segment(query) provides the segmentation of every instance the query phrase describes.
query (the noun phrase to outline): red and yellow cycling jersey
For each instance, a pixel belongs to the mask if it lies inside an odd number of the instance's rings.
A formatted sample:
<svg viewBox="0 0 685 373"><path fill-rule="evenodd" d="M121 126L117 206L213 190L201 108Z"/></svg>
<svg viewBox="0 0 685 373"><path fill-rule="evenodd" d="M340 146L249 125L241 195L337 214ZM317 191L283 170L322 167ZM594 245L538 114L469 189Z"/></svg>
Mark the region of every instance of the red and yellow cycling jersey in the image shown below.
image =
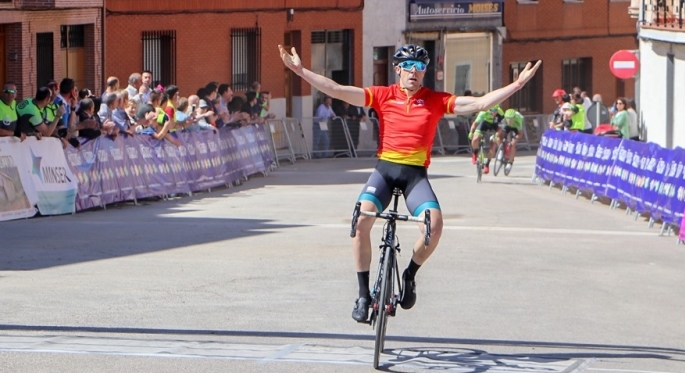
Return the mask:
<svg viewBox="0 0 685 373"><path fill-rule="evenodd" d="M413 96L408 98L405 92L397 83L389 87L379 86L365 87L365 106L373 107L379 115L379 136L380 142L378 152L379 159L395 163L428 167L430 163L430 155L438 123L444 114L453 114L456 96L445 92L436 92L424 87L420 88Z"/></svg>

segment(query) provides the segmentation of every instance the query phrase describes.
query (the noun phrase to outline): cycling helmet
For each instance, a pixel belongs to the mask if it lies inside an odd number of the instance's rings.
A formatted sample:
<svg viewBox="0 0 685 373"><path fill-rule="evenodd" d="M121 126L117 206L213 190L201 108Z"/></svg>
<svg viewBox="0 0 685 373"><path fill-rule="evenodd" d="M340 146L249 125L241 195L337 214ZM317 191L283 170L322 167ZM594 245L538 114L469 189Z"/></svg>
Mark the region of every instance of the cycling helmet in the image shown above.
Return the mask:
<svg viewBox="0 0 685 373"><path fill-rule="evenodd" d="M425 49L419 46L412 44L408 44L401 47L397 50L393 56L393 63L396 64L405 61L420 61L426 64L428 64L430 60L428 53Z"/></svg>
<svg viewBox="0 0 685 373"><path fill-rule="evenodd" d="M511 108L505 111L504 117L507 119L511 119L515 117L516 111L515 109Z"/></svg>
<svg viewBox="0 0 685 373"><path fill-rule="evenodd" d="M564 90L562 89L556 89L553 93L552 97L561 97L566 94Z"/></svg>
<svg viewBox="0 0 685 373"><path fill-rule="evenodd" d="M490 108L489 111L495 111L499 112L501 109L500 105L498 104L496 104L496 105Z"/></svg>

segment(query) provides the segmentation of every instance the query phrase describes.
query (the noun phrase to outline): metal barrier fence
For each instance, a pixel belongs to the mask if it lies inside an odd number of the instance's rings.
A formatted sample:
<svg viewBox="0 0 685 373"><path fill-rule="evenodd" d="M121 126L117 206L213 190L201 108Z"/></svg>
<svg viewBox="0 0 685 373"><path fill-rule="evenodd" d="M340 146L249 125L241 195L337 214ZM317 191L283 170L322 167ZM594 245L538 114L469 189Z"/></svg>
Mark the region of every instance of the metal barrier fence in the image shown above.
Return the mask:
<svg viewBox="0 0 685 373"><path fill-rule="evenodd" d="M283 120L275 119L271 119L267 121L267 129L270 134L270 143L273 156L277 166L280 167L280 160L288 160L292 163L295 163L295 157L291 140Z"/></svg>

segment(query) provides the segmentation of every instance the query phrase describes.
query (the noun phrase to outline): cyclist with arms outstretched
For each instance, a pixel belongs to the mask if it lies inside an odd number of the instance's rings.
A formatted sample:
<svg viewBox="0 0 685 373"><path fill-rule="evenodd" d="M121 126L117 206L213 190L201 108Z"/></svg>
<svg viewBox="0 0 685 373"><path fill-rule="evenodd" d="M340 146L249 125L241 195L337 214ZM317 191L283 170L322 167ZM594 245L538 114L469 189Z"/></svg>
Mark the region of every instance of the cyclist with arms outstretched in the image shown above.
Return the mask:
<svg viewBox="0 0 685 373"><path fill-rule="evenodd" d="M489 131L494 132L495 138L499 138L501 131L499 124L502 121L504 114L499 104L498 104L485 111L479 112L470 129L469 137L472 141L471 145L473 150L472 155L472 164L476 164L479 150L480 140L483 135ZM488 174L489 172L489 164L494 154L496 146L493 144L490 145L486 162L483 168L483 173Z"/></svg>
<svg viewBox="0 0 685 373"><path fill-rule="evenodd" d="M437 247L442 231L443 221L438 201L427 178L427 168L430 162L431 149L439 120L446 113L463 115L486 109L506 99L524 86L533 76L542 61L533 66L529 64L520 74L516 82L480 97L463 96L457 97L449 93L433 91L421 85L429 61L428 52L423 48L410 44L398 49L393 57L394 70L399 76L399 83L389 86L375 86L364 88L340 85L332 80L304 68L294 48L289 53L279 44L280 55L285 65L319 91L355 106L370 106L378 113L380 125L378 162L360 195L361 209L367 211L383 211L391 200L394 187L402 189L409 212L415 216L420 216L428 208L431 214L431 245L425 246L423 232L414 245L412 258L402 277L404 285L399 304L405 309L411 308L416 300L415 274ZM357 322L367 322L370 303L369 273L372 256L370 234L375 218L360 215L352 246L359 287L359 293L351 315Z"/></svg>

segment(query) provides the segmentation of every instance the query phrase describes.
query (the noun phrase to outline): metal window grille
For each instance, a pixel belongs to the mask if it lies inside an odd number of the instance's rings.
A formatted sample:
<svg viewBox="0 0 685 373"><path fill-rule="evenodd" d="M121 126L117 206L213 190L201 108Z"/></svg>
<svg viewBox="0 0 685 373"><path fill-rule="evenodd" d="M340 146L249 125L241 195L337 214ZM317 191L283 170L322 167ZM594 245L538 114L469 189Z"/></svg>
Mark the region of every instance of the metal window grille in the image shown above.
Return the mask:
<svg viewBox="0 0 685 373"><path fill-rule="evenodd" d="M44 86L48 80L53 79L54 71L53 72L54 63L53 33L37 33L36 36L37 40L36 45L36 54L37 86L40 87Z"/></svg>
<svg viewBox="0 0 685 373"><path fill-rule="evenodd" d="M539 70L523 88L510 97L510 107L514 108L520 112L525 113L539 113L542 109L542 66L540 66ZM517 62L510 65L510 79L513 81L518 78L518 74L525 69L527 62ZM537 61L531 61L531 63L535 63Z"/></svg>
<svg viewBox="0 0 685 373"><path fill-rule="evenodd" d="M231 28L232 73L233 90L237 91L247 91L253 82L260 81L261 65L261 33L260 28Z"/></svg>
<svg viewBox="0 0 685 373"><path fill-rule="evenodd" d="M592 58L580 58L576 59L562 60L562 88L567 92L572 92L573 87L577 86L588 92L592 92Z"/></svg>
<svg viewBox="0 0 685 373"><path fill-rule="evenodd" d="M84 25L62 25L60 28L61 48L76 48L85 46L85 29Z"/></svg>
<svg viewBox="0 0 685 373"><path fill-rule="evenodd" d="M326 31L312 31L311 36L311 43L314 44L325 44L326 42Z"/></svg>
<svg viewBox="0 0 685 373"><path fill-rule="evenodd" d="M167 30L163 31L142 31L143 61L143 70L147 70L151 71L154 79L160 81L163 86L167 86L176 82L176 30Z"/></svg>

